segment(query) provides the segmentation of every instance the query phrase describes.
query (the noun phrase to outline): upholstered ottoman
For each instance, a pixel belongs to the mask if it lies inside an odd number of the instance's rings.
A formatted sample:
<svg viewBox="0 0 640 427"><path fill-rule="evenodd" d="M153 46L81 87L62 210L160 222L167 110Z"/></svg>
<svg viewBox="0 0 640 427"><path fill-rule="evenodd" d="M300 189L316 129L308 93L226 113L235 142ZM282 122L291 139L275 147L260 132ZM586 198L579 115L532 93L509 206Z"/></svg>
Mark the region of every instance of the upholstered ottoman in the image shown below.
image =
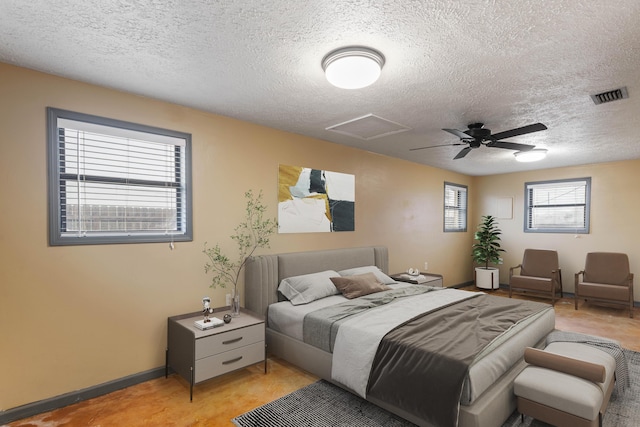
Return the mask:
<svg viewBox="0 0 640 427"><path fill-rule="evenodd" d="M543 350L527 348L525 352L525 361L530 364L514 379L514 392L517 397L517 408L520 413L559 427L600 426L614 386L616 361L613 356L593 346L572 342L553 342Z"/></svg>

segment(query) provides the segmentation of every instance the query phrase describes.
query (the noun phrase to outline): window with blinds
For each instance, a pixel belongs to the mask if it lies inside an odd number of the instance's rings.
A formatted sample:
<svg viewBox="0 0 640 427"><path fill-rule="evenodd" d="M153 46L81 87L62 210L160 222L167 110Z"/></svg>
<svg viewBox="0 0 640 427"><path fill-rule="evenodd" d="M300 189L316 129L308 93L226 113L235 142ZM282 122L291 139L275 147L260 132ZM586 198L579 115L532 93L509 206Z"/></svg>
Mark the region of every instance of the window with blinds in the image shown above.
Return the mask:
<svg viewBox="0 0 640 427"><path fill-rule="evenodd" d="M49 234L51 246L66 245L188 241L192 241L191 210L191 135L184 133L52 108L48 108L49 194Z"/></svg>
<svg viewBox="0 0 640 427"><path fill-rule="evenodd" d="M444 182L444 232L463 232L467 231L467 186Z"/></svg>
<svg viewBox="0 0 640 427"><path fill-rule="evenodd" d="M589 229L590 193L591 178L573 179L525 183L525 217L524 232L532 232L588 234Z"/></svg>

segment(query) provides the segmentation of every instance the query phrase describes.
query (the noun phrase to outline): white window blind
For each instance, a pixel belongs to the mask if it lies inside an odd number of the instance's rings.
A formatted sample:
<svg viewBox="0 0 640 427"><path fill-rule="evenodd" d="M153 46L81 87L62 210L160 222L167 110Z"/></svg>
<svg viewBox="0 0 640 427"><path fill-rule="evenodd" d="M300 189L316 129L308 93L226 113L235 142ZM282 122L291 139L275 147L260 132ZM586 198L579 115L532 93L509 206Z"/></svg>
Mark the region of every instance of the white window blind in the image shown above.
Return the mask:
<svg viewBox="0 0 640 427"><path fill-rule="evenodd" d="M444 191L444 232L452 232L467 231L467 187L465 186L445 182Z"/></svg>
<svg viewBox="0 0 640 427"><path fill-rule="evenodd" d="M525 183L525 201L526 205L525 226L525 232L553 232L576 233L589 233L590 178L576 179Z"/></svg>
<svg viewBox="0 0 640 427"><path fill-rule="evenodd" d="M191 240L190 214L190 135L176 132L49 108L49 132L55 132L50 139L50 191L55 209L50 209L51 244L119 243Z"/></svg>

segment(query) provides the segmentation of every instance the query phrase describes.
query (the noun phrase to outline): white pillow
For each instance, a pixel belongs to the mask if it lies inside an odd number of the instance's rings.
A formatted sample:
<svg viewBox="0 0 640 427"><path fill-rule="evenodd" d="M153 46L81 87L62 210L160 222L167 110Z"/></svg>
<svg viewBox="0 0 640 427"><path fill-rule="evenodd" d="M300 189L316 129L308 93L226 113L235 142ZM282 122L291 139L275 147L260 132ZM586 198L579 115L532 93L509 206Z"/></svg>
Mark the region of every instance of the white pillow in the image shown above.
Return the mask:
<svg viewBox="0 0 640 427"><path fill-rule="evenodd" d="M345 270L339 271L340 276L346 277L348 276L365 274L366 273L373 273L380 282L385 285L389 284L398 283L384 273L376 266L366 266L364 267L358 267Z"/></svg>
<svg viewBox="0 0 640 427"><path fill-rule="evenodd" d="M291 277L283 279L280 283L278 289L293 305L305 304L322 298L340 293L339 291L330 279L332 277L340 277L340 274L332 270Z"/></svg>

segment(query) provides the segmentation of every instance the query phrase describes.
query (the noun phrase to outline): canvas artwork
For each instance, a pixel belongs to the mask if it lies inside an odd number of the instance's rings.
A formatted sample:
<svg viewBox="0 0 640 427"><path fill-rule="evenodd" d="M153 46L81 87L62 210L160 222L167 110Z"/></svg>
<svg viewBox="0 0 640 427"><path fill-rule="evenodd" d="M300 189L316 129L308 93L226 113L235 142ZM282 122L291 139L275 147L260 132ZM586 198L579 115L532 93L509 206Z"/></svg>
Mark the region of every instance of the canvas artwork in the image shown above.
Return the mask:
<svg viewBox="0 0 640 427"><path fill-rule="evenodd" d="M334 232L355 230L355 175L294 166L280 165L278 179L278 219L279 233Z"/></svg>

